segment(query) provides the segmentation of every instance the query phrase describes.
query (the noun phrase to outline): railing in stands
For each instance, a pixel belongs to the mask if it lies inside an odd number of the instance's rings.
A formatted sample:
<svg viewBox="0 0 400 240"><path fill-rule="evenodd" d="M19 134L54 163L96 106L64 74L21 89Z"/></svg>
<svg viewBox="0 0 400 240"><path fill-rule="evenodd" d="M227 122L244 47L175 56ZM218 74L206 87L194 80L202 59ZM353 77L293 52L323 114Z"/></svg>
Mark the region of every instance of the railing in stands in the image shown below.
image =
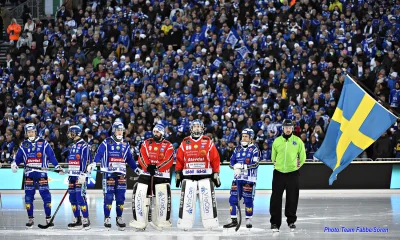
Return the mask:
<svg viewBox="0 0 400 240"><path fill-rule="evenodd" d="M23 12L24 8L24 5L27 5L31 11L32 17L32 18L36 18L40 17L40 8L43 7L42 2L41 0L27 0L27 1L17 6L11 10L10 11L12 16L17 19L22 17Z"/></svg>

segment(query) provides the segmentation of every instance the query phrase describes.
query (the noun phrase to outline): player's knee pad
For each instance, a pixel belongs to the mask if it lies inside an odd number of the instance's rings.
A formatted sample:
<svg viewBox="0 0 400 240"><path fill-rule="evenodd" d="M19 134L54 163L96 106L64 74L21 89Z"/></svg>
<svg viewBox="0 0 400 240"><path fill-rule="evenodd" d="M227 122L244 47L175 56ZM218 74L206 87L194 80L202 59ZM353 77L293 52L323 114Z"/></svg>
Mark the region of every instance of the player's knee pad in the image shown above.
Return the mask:
<svg viewBox="0 0 400 240"><path fill-rule="evenodd" d="M140 183L136 183L134 186L133 190L132 203L133 219L130 223L130 227L131 226L135 228L142 229L146 227L148 222L148 220L149 198L147 196L147 191L148 187L146 184Z"/></svg>
<svg viewBox="0 0 400 240"><path fill-rule="evenodd" d="M200 205L200 211L202 219L203 225L206 228L218 228L219 224L217 214L217 205L215 196L215 192L214 185L211 180L212 179L203 179L199 181L198 182L199 193Z"/></svg>
<svg viewBox="0 0 400 240"><path fill-rule="evenodd" d="M105 194L104 197L104 202L107 204L112 204L112 203L114 199L114 195L113 193L109 193L109 192Z"/></svg>
<svg viewBox="0 0 400 240"><path fill-rule="evenodd" d="M172 225L170 218L171 216L171 191L170 184L168 183L163 183L161 184L156 184L155 187L155 210L152 214L157 225L157 226L162 227L171 227Z"/></svg>
<svg viewBox="0 0 400 240"><path fill-rule="evenodd" d="M177 227L181 229L188 229L192 228L194 222L195 216L195 211L197 196L197 186L198 182L194 180L190 180L186 179L182 181L182 185L180 199L180 203Z"/></svg>
<svg viewBox="0 0 400 240"><path fill-rule="evenodd" d="M232 205L237 205L238 204L238 200L237 195L231 195L229 198L229 203Z"/></svg>
<svg viewBox="0 0 400 240"><path fill-rule="evenodd" d="M39 192L42 198L45 203L51 203L51 194L49 190L50 189L42 189L40 190L39 191Z"/></svg>

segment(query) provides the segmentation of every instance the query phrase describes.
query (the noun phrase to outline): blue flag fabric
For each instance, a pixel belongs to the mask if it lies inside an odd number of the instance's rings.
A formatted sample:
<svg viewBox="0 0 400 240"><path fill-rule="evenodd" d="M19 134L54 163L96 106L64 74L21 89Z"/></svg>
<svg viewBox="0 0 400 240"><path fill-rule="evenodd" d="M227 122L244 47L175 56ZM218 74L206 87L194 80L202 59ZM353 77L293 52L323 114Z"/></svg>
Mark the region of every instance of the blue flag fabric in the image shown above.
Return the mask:
<svg viewBox="0 0 400 240"><path fill-rule="evenodd" d="M337 175L345 168L360 154L372 144L396 121L397 117L390 112L369 95L352 79L348 76L346 76L342 92L337 107L328 127L327 133L321 147L315 154L315 158L321 161L333 170L333 172L329 179L330 186L336 179Z"/></svg>
<svg viewBox="0 0 400 240"><path fill-rule="evenodd" d="M235 28L233 27L232 27L225 41L227 43L231 44L231 45L233 49L234 47L239 40L240 37L239 36Z"/></svg>
<svg viewBox="0 0 400 240"><path fill-rule="evenodd" d="M238 53L242 59L244 58L245 54L251 53L247 46L242 46L242 47L235 49Z"/></svg>

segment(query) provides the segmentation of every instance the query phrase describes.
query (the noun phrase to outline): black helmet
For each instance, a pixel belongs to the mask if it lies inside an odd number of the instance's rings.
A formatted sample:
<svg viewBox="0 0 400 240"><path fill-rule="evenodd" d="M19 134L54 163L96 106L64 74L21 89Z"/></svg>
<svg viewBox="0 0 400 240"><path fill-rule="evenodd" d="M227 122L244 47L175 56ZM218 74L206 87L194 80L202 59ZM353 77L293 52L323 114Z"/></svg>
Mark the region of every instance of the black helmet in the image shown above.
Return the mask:
<svg viewBox="0 0 400 240"><path fill-rule="evenodd" d="M283 122L282 126L284 127L287 126L294 126L291 120L287 119L286 118Z"/></svg>

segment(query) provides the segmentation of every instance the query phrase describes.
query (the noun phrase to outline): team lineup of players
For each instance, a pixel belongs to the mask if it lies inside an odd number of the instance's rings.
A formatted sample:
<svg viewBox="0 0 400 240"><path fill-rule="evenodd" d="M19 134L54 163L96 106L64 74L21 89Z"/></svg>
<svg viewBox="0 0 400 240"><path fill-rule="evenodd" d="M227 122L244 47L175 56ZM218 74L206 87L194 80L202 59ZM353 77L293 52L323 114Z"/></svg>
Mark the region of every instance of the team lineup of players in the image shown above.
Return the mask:
<svg viewBox="0 0 400 240"><path fill-rule="evenodd" d="M144 230L149 224L159 228L171 227L171 203L170 170L175 159L173 146L170 142L164 139L164 126L160 124L156 125L153 130L154 137L146 140L141 146L138 162L140 166L136 164L129 148L129 144L124 140L125 127L118 119L112 126L112 136L105 139L100 145L94 158L87 143L81 137L82 129L76 125L69 127L67 136L73 142L68 155L68 169L64 170L58 163L51 147L47 141L37 136L36 127L31 123L27 124L24 128L27 139L20 145L11 168L15 174L18 170L18 165L23 163L25 171L25 204L28 216L27 228L32 228L34 224L33 201L37 185L44 204L46 223L50 224L51 214L51 197L46 169L51 162L60 175L68 174L69 178L68 194L74 216L73 222L68 225L68 229L90 229L89 211L86 199L86 188L88 177L93 170L103 173L104 211L104 226L108 231L112 226L110 216L113 201L116 201L116 225L122 232L126 227L122 215L124 207L126 188L126 165L140 176L134 186L132 200L133 219L129 225L135 228ZM196 213L196 202L198 196L200 203L200 210L203 226L208 229L219 228L216 199L214 188L221 185L219 176L220 166L220 158L217 149L211 139L204 135L204 124L199 120L193 120L190 125L191 135L184 139L176 152L176 186L181 188L179 211L178 228L186 230L192 228ZM253 129L243 129L241 143L235 150L230 160L230 167L234 170L234 174L229 201L230 205L231 223L225 224L224 228L236 227L238 223L236 216L237 212L236 207L242 197L245 203L246 223L247 229L252 227L251 219L253 214L253 205L259 158L259 150L252 142L254 135ZM95 169L99 162L100 170Z"/></svg>

